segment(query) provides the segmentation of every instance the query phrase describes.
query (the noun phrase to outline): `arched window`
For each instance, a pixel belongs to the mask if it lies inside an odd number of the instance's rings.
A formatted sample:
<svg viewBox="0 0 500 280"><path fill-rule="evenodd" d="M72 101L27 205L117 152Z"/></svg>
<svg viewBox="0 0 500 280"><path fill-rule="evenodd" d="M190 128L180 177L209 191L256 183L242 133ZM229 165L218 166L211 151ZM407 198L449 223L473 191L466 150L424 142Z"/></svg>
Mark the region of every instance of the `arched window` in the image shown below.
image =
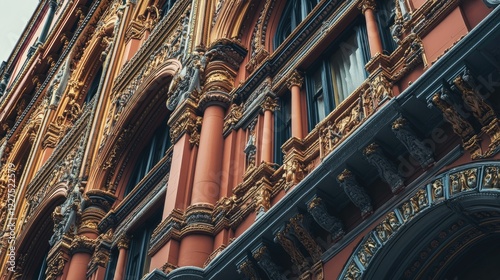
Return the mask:
<svg viewBox="0 0 500 280"><path fill-rule="evenodd" d="M133 171L125 190L124 197L133 190L133 189L164 156L171 143L170 144L169 128L166 123L167 123L165 119L160 126L156 129L153 135L147 144L142 150L138 158L135 163Z"/></svg>
<svg viewBox="0 0 500 280"><path fill-rule="evenodd" d="M306 17L317 4L318 4L319 0L288 0L280 18L276 32L274 38L274 50L278 47Z"/></svg>
<svg viewBox="0 0 500 280"><path fill-rule="evenodd" d="M84 101L85 103L89 103L96 94L98 90L102 74L103 69L102 66L100 66L93 79L86 96Z"/></svg>

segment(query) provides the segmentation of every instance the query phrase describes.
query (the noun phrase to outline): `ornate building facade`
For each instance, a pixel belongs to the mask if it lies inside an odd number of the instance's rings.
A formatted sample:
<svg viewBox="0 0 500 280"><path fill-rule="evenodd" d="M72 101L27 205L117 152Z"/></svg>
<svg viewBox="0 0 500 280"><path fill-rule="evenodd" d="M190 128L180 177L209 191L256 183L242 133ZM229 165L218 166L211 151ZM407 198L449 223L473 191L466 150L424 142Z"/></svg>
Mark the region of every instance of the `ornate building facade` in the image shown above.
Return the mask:
<svg viewBox="0 0 500 280"><path fill-rule="evenodd" d="M93 279L428 279L483 279L498 274L500 243L500 52L500 8L495 0L261 0L42 0L9 58L0 69L0 189L2 238L0 279Z"/></svg>

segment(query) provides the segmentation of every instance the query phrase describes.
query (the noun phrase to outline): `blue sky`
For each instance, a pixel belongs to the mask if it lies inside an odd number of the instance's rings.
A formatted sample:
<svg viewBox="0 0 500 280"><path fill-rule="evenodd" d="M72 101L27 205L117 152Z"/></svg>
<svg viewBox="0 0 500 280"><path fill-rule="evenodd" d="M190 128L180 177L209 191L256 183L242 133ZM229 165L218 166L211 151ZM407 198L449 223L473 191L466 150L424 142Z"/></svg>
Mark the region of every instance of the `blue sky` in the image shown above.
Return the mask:
<svg viewBox="0 0 500 280"><path fill-rule="evenodd" d="M40 0L0 0L0 61L6 61L14 48L28 22L36 8Z"/></svg>

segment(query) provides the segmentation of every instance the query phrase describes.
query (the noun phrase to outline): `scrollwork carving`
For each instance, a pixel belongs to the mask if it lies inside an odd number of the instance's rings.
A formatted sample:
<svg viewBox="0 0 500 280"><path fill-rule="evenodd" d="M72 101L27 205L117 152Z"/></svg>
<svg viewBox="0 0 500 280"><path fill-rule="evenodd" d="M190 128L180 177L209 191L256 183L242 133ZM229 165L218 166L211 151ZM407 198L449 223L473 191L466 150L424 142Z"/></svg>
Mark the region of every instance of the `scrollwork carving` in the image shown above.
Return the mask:
<svg viewBox="0 0 500 280"><path fill-rule="evenodd" d="M354 205L361 210L361 216L364 218L372 213L373 211L370 198L364 189L359 185L351 171L346 169L337 176L337 180L349 198L354 204Z"/></svg>
<svg viewBox="0 0 500 280"><path fill-rule="evenodd" d="M373 143L364 149L364 154L369 163L373 165L377 168L379 174L383 180L389 184L393 193L399 192L404 186L404 179L398 173L397 168L394 163L389 160L384 154L380 147L375 143Z"/></svg>
<svg viewBox="0 0 500 280"><path fill-rule="evenodd" d="M379 74L374 77L374 78L370 80L370 88L372 93L373 101L376 106L380 105L385 100L394 96L392 89L392 85L389 80L383 73L379 73Z"/></svg>
<svg viewBox="0 0 500 280"><path fill-rule="evenodd" d="M70 249L71 254L74 254L80 252L84 252L90 254L94 252L96 244L95 245L95 240L89 238L85 236L79 235L78 235L73 238L73 240L69 249Z"/></svg>
<svg viewBox="0 0 500 280"><path fill-rule="evenodd" d="M257 262L259 266L266 274L271 280L285 280L287 279L280 271L278 266L273 262L271 257L269 254L267 247L262 245L252 253L255 260L257 260Z"/></svg>
<svg viewBox="0 0 500 280"><path fill-rule="evenodd" d="M317 244L310 232L307 228L304 221L305 217L301 214L297 214L299 215L294 216L290 221L289 227L291 227L293 233L306 249L308 253L312 258L314 262L320 261L322 256L323 252L322 248Z"/></svg>
<svg viewBox="0 0 500 280"><path fill-rule="evenodd" d="M54 229L54 233L48 243L52 246L61 239L64 234L68 234L72 235L76 234L78 226L80 222L82 211L84 206L83 201L83 196L80 189L80 185L76 184L73 188L71 192L69 192L65 201L61 206L56 207L53 213L54 222L55 224Z"/></svg>
<svg viewBox="0 0 500 280"><path fill-rule="evenodd" d="M294 70L289 76L286 81L286 84L288 88L290 91L293 86L296 86L300 88L302 87L304 80L303 75L299 72L296 70Z"/></svg>
<svg viewBox="0 0 500 280"><path fill-rule="evenodd" d="M406 148L412 156L414 158L419 162L422 167L426 167L432 164L434 161L432 149L424 144L417 136L408 124L406 119L402 118L398 118L392 125L392 129L398 139Z"/></svg>
<svg viewBox="0 0 500 280"><path fill-rule="evenodd" d="M322 199L316 196L307 204L307 208L309 213L320 226L331 234L334 241L342 237L345 233L341 220L329 214L327 210L326 206L322 200Z"/></svg>
<svg viewBox="0 0 500 280"><path fill-rule="evenodd" d="M229 111L224 120L224 127L223 131L226 132L234 126L242 118L243 114L243 107L233 103L230 107L228 111Z"/></svg>
<svg viewBox="0 0 500 280"><path fill-rule="evenodd" d="M170 136L174 144L184 133L188 133L190 136L190 143L193 145L198 145L199 141L200 134L202 121L202 117L196 116L189 112L185 112L175 123L171 125Z"/></svg>
<svg viewBox="0 0 500 280"><path fill-rule="evenodd" d="M287 237L288 233L288 229L284 229L280 231L278 231L275 235L275 242L279 243L290 257L294 265L298 267L300 271L303 271L308 270L307 269L309 262L304 256L298 249L294 242Z"/></svg>
<svg viewBox="0 0 500 280"><path fill-rule="evenodd" d="M483 182L483 188L488 189L500 189L500 168L497 166L489 166L491 167L486 167Z"/></svg>
<svg viewBox="0 0 500 280"><path fill-rule="evenodd" d="M245 260L241 262L238 266L238 271L241 275L242 272L245 276L246 277L251 280L259 280L260 278L258 274L258 273L250 260L246 259Z"/></svg>
<svg viewBox="0 0 500 280"><path fill-rule="evenodd" d="M285 171L283 175L284 180L285 178L286 185L286 189L288 189L293 186L297 184L304 178L306 173L306 169L304 165L297 159L293 159L288 161L283 165L283 167Z"/></svg>
<svg viewBox="0 0 500 280"><path fill-rule="evenodd" d="M64 257L61 252L58 252L57 254L51 257L47 264L47 268L45 274L47 280L54 280L56 279L63 274L64 267L66 263L68 260L64 258Z"/></svg>

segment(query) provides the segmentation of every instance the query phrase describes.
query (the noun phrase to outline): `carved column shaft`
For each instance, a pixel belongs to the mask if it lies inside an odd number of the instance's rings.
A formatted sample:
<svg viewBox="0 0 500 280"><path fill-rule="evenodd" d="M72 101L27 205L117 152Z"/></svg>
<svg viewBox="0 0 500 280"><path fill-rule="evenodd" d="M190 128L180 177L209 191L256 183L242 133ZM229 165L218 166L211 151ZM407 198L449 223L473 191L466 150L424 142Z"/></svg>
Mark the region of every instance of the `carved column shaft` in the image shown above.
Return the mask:
<svg viewBox="0 0 500 280"><path fill-rule="evenodd" d="M122 237L118 242L117 246L119 250L119 253L114 276L113 280L121 280L125 274L126 262L128 252L129 244L130 240L126 237Z"/></svg>
<svg viewBox="0 0 500 280"><path fill-rule="evenodd" d="M197 106L203 113L203 121L200 136L198 153L195 166L195 171L191 195L191 205L194 211L199 208L215 205L220 195L220 187L222 172L222 159L224 143L223 135L225 112L231 102L230 92L233 88L235 75L244 56L244 49L234 42L227 39L223 39L214 43L204 55L208 62L205 72L203 91ZM178 266L192 265L202 267L213 251L213 236L199 233L193 233L183 238L180 245L179 251Z"/></svg>
<svg viewBox="0 0 500 280"><path fill-rule="evenodd" d="M219 190L222 171L223 138L224 112L224 108L217 106L210 106L205 110L200 137L200 142L197 159L191 200L191 204L206 203L215 204L219 197Z"/></svg>

